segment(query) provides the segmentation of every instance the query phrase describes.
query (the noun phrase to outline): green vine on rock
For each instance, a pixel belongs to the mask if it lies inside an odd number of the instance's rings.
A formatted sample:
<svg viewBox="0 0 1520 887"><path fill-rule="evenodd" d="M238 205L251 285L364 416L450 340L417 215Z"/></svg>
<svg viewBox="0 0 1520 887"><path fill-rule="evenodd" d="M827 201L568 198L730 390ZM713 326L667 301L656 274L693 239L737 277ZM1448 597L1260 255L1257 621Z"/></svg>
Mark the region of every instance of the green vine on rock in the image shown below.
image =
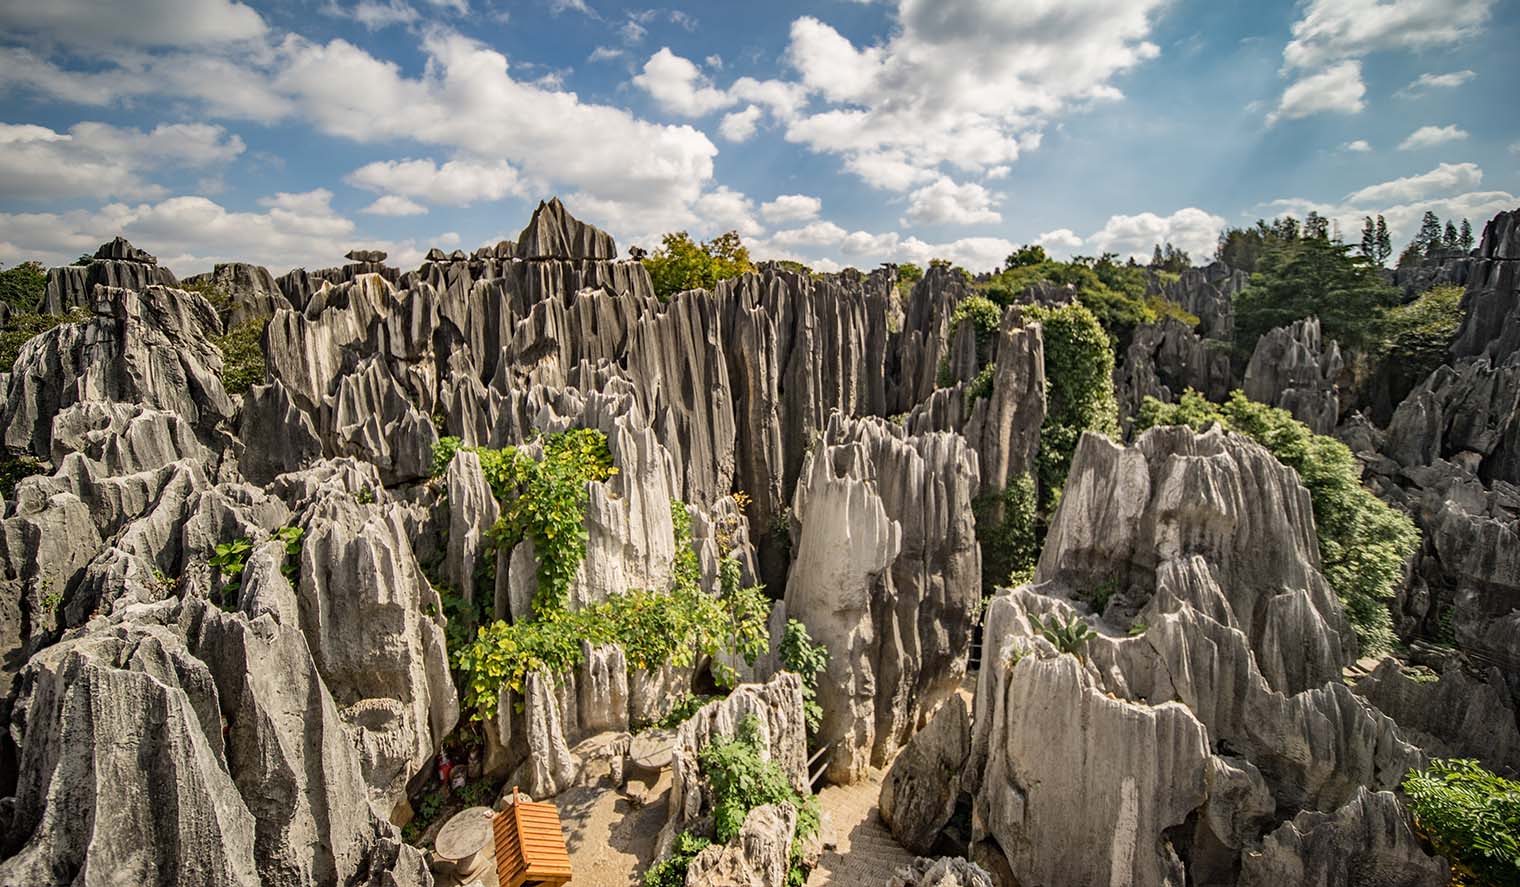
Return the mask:
<svg viewBox="0 0 1520 887"><path fill-rule="evenodd" d="M587 483L604 481L617 474L605 434L593 429L577 429L544 435L539 441L543 456L535 459L516 446L502 448L462 447L457 437L445 437L434 447L434 475L443 474L457 452L465 449L478 455L485 478L503 511L492 532L499 545L510 549L524 539L531 540L538 563L537 590L534 597L534 610L541 618L564 610L570 587L585 553L584 510L589 497Z"/></svg>
<svg viewBox="0 0 1520 887"><path fill-rule="evenodd" d="M700 769L712 786L715 839L724 845L737 837L748 814L757 807L772 804L791 804L798 812L792 836L787 883L791 887L801 887L808 875L803 866L803 844L820 828L820 810L816 797L799 793L790 783L778 763L766 756L760 735L758 718L752 714L741 720L735 737L715 735L698 756Z"/></svg>
<svg viewBox="0 0 1520 887"><path fill-rule="evenodd" d="M738 560L729 554L720 563L720 593L711 596L702 588L700 566L691 541L690 518L684 502L671 502L676 555L671 588L660 590L633 589L582 609L539 611L539 619L509 623L500 620L480 627L474 640L454 653L454 665L464 677L465 705L477 721L494 717L502 687L522 693L528 675L539 670L562 674L582 661L582 640L594 646L616 644L622 648L628 669L643 670L665 666L692 667L703 656L713 659L715 679L731 684L736 676L716 659L722 654L741 655L750 665L768 646L766 623L770 605L760 586L741 587Z"/></svg>

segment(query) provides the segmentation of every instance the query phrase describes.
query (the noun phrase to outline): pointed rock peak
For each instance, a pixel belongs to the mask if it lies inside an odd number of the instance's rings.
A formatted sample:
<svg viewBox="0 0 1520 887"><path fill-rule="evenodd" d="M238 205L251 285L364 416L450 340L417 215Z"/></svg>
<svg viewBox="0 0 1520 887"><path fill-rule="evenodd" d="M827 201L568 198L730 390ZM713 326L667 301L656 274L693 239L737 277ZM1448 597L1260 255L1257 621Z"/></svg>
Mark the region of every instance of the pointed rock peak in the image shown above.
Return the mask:
<svg viewBox="0 0 1520 887"><path fill-rule="evenodd" d="M157 258L143 250L135 247L123 237L118 236L111 241L100 246L94 255L95 259L104 260L129 261L157 265Z"/></svg>
<svg viewBox="0 0 1520 887"><path fill-rule="evenodd" d="M378 264L384 262L387 257L387 252L379 250L369 250L355 249L349 251L345 256L348 260L358 263L363 263Z"/></svg>
<svg viewBox="0 0 1520 887"><path fill-rule="evenodd" d="M594 259L611 260L617 257L615 242L609 234L570 215L558 198L554 197L546 203L540 202L529 223L518 237L515 253L517 258L532 259Z"/></svg>

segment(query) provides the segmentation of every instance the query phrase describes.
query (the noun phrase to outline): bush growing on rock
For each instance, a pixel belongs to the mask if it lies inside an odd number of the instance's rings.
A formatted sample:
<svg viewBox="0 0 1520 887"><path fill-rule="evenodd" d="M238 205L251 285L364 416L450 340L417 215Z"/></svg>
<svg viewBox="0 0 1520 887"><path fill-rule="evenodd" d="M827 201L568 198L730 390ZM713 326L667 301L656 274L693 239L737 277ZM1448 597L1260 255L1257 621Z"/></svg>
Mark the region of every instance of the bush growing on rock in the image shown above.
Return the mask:
<svg viewBox="0 0 1520 887"><path fill-rule="evenodd" d="M751 810L767 804L790 804L799 812L791 843L791 868L788 873L789 887L800 887L807 877L801 866L802 844L820 827L820 811L815 797L802 797L791 785L778 762L761 756L764 745L759 735L757 716L749 715L740 723L735 737L716 736L699 754L699 767L712 786L714 801L714 831L717 842L727 843L737 836Z"/></svg>
<svg viewBox="0 0 1520 887"><path fill-rule="evenodd" d="M41 304L45 294L47 278L46 271L40 263L33 261L26 261L0 272L0 301L10 306L12 310L23 313L36 311Z"/></svg>
<svg viewBox="0 0 1520 887"><path fill-rule="evenodd" d="M1409 772L1401 786L1410 798L1410 805L1418 832L1449 860L1455 873L1452 883L1513 887L1520 884L1520 783L1497 776L1471 759L1433 759L1426 769Z"/></svg>
<svg viewBox="0 0 1520 887"><path fill-rule="evenodd" d="M1421 535L1409 517L1386 504L1361 483L1361 467L1346 445L1329 436L1314 434L1287 412L1249 400L1237 389L1225 404L1215 405L1190 388L1176 404L1167 404L1147 396L1135 420L1135 433L1157 425L1187 425L1199 431L1216 422L1261 443L1283 464L1295 470L1311 496L1323 573L1340 598L1365 654L1386 650L1394 639L1387 603L1403 576L1405 563L1418 547Z"/></svg>
<svg viewBox="0 0 1520 887"><path fill-rule="evenodd" d="M224 336L213 338L211 342L222 351L224 360L222 379L224 388L229 395L238 395L265 381L266 369L261 340L268 318L246 320L229 330Z"/></svg>
<svg viewBox="0 0 1520 887"><path fill-rule="evenodd" d="M827 667L828 651L824 645L814 643L804 624L794 619L788 619L783 636L778 646L778 655L783 667L798 674L802 681L804 714L809 734L815 733L821 723L822 709L817 700L817 676Z"/></svg>
<svg viewBox="0 0 1520 887"><path fill-rule="evenodd" d="M1360 350L1375 344L1384 312L1399 301L1399 291L1385 283L1374 266L1362 258L1351 255L1351 246L1313 237L1271 243L1264 250L1248 287L1235 297L1235 342L1238 353L1249 356L1258 339L1270 330L1310 316L1319 317L1325 337L1335 339L1343 345Z"/></svg>
<svg viewBox="0 0 1520 887"><path fill-rule="evenodd" d="M652 865L646 872L642 882L645 887L684 887L688 870L691 862L698 854L712 843L709 839L694 834L688 831L683 831L677 835L670 855Z"/></svg>
<svg viewBox="0 0 1520 887"><path fill-rule="evenodd" d="M89 320L91 315L81 309L76 308L65 314L29 313L12 314L0 329L0 371L11 372L24 345L36 336L65 323L79 323Z"/></svg>
<svg viewBox="0 0 1520 887"><path fill-rule="evenodd" d="M1026 311L1043 326L1048 406L1041 432L1038 465L1042 507L1047 513L1055 509L1078 441L1086 430L1113 436L1118 434L1118 409L1112 382L1115 360L1111 344L1096 316L1081 303L1053 307L1029 306Z"/></svg>
<svg viewBox="0 0 1520 887"><path fill-rule="evenodd" d="M663 301L679 292L691 289L712 289L719 281L755 270L747 250L736 232L731 231L699 244L683 231L663 235L661 247L641 260L651 276L656 296Z"/></svg>

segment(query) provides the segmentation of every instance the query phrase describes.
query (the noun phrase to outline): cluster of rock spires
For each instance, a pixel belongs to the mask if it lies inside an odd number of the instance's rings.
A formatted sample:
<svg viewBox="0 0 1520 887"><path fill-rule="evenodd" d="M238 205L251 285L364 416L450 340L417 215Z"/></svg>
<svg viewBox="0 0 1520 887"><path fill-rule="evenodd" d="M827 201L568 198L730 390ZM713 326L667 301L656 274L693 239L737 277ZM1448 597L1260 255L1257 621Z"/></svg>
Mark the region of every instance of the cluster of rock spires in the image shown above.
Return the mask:
<svg viewBox="0 0 1520 887"><path fill-rule="evenodd" d="M1137 330L1114 379L1124 412L1193 387L1216 399L1236 386L1351 444L1379 493L1412 513L1426 537L1395 614L1410 636L1449 626L1458 644L1485 655L1483 674L1451 659L1437 681L1416 681L1389 661L1351 688L1341 677L1358 652L1339 603L1323 576L1306 489L1264 449L1236 435L1160 427L1125 446L1091 434L1081 441L1033 583L984 601L972 501L1034 470L1047 403L1042 328L1009 307L988 353L949 317L972 288L948 268L932 267L899 307L894 269L813 276L772 267L660 301L643 266L555 201L540 205L520 237L471 252L431 250L420 269L402 272L377 251L354 250L343 267L273 276L260 267L229 263L184 282L224 294L214 305L119 237L87 264L49 272L46 310L89 312L30 341L3 382L5 447L45 462L45 473L18 481L0 519L0 883L431 884L426 864L397 828L441 743L462 719L436 581L496 619L531 618L538 578L531 541L500 551L489 533L501 513L477 455L464 449L434 478L433 448L446 435L471 446L536 448L539 434L583 427L604 432L617 474L588 486L585 554L566 596L571 609L671 583L677 558L673 499L686 504L705 589L717 594L723 552L773 592L772 639L794 618L831 652L818 688L826 778L850 783L888 765L880 812L904 846L930 856L898 876L901 884L1372 884L1368 872L1399 872L1402 884L1445 884L1446 863L1422 849L1393 790L1409 767L1453 751L1510 771L1520 765L1515 709L1520 672L1520 213L1499 215L1461 272L1468 286L1454 357L1401 403L1385 430L1354 411L1339 350L1310 318L1265 335L1238 380L1225 350L1243 274L1216 263L1153 288L1201 320L1196 330L1173 319ZM579 665L504 688L485 734L485 768L544 798L587 779L602 760L639 761L636 730L709 681L711 666L632 668L619 646L583 644ZM696 762L704 745L754 715L766 750L798 792L810 782L801 685L774 653L736 666L746 683L678 728L664 847L713 806ZM781 883L798 811L779 804L752 810L738 838L695 859L687 883ZM214 337L263 317L264 383L231 397ZM1099 630L1082 657L1060 654L1034 624L1084 613ZM244 537L253 544L235 585L209 565L217 546ZM960 694L980 622L982 653L971 700ZM1099 584L1115 588L1101 614L1084 603ZM986 363L996 363L990 393L972 390ZM1070 294L1036 287L1024 301L1060 301ZM275 533L300 528L298 554Z"/></svg>

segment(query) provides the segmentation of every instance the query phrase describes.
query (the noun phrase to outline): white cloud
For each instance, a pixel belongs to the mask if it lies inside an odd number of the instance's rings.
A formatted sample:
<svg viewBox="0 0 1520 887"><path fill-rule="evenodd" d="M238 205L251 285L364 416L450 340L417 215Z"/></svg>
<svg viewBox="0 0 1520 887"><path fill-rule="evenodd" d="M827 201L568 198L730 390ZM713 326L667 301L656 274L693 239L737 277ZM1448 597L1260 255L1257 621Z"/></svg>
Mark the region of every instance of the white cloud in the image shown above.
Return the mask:
<svg viewBox="0 0 1520 887"><path fill-rule="evenodd" d="M722 119L719 126L719 133L726 140L732 142L744 142L753 136L757 129L758 122L763 112L757 105L748 105L744 110L728 113Z"/></svg>
<svg viewBox="0 0 1520 887"><path fill-rule="evenodd" d="M846 168L876 186L902 190L937 179L944 164L973 175L1014 162L1022 149L1021 136L1038 129L1044 119L1071 106L1121 97L1111 79L1159 53L1147 37L1162 0L1076 0L1064 3L1013 4L996 0L898 0L897 28L885 43L859 47L822 20L806 15L792 23L787 59L805 85L830 106L790 124L786 137L817 152L841 155Z"/></svg>
<svg viewBox="0 0 1520 887"><path fill-rule="evenodd" d="M694 63L663 47L649 58L640 74L633 77L633 82L651 96L665 110L682 116L697 117L734 104L736 99L721 90L714 88Z"/></svg>
<svg viewBox="0 0 1520 887"><path fill-rule="evenodd" d="M1357 139L1346 143L1341 146L1341 150L1346 152L1363 153L1371 151L1371 145L1364 139Z"/></svg>
<svg viewBox="0 0 1520 887"><path fill-rule="evenodd" d="M1038 237L1036 242L1047 249L1065 251L1075 249L1083 245L1084 240L1070 229L1063 228L1052 231L1041 233Z"/></svg>
<svg viewBox="0 0 1520 887"><path fill-rule="evenodd" d="M1508 151L1513 154L1520 155L1520 141L1512 143L1508 146Z"/></svg>
<svg viewBox="0 0 1520 887"><path fill-rule="evenodd" d="M551 13L556 16L566 11L573 11L592 18L600 18L586 3L585 0L550 0L549 5Z"/></svg>
<svg viewBox="0 0 1520 887"><path fill-rule="evenodd" d="M909 207L901 224L975 224L1001 221L1001 215L992 207L997 200L987 189L976 183L957 184L947 176L942 176L933 183L913 192L909 199Z"/></svg>
<svg viewBox="0 0 1520 887"><path fill-rule="evenodd" d="M1483 180L1483 172L1476 163L1442 163L1426 173L1397 179L1365 187L1348 195L1345 199L1348 204L1359 206L1413 201L1445 193L1449 194L1476 188Z"/></svg>
<svg viewBox="0 0 1520 887"><path fill-rule="evenodd" d="M614 47L598 46L588 57L587 61L593 63L615 59L623 56L623 51Z"/></svg>
<svg viewBox="0 0 1520 887"><path fill-rule="evenodd" d="M1320 113L1359 113L1364 107L1363 98L1366 90L1361 78L1361 63L1347 60L1315 74L1305 77L1290 85L1283 93L1276 109L1266 117L1269 126L1282 119L1296 119Z"/></svg>
<svg viewBox="0 0 1520 887"><path fill-rule="evenodd" d="M426 207L407 198L396 195L383 195L359 211L363 213L374 215L394 217L422 215L429 211Z"/></svg>
<svg viewBox="0 0 1520 887"><path fill-rule="evenodd" d="M260 201L261 211L236 213L202 196L180 196L153 203L107 205L96 209L60 213L0 214L0 261L32 257L60 265L120 234L157 256L181 276L210 268L214 262L236 260L264 264L277 275L295 266L323 267L342 262L343 253L354 247L385 249L390 253L388 263L407 268L420 262L422 251L413 241L385 242L357 234L353 223L332 210L330 192L322 189L303 193L280 193Z"/></svg>
<svg viewBox="0 0 1520 887"><path fill-rule="evenodd" d="M724 65L722 57L718 54L714 53L705 57L704 62L706 66L715 70L721 70Z"/></svg>
<svg viewBox="0 0 1520 887"><path fill-rule="evenodd" d="M1455 125L1449 125L1442 127L1427 125L1416 130L1403 140L1398 146L1399 150L1418 150L1456 141L1465 140L1469 134Z"/></svg>
<svg viewBox="0 0 1520 887"><path fill-rule="evenodd" d="M11 199L38 199L57 200L81 197L155 198L167 193L165 188L144 178L151 172L166 169L202 169L229 162L245 150L241 139L218 126L206 124L163 124L148 132L93 122L81 122L63 134L42 126L0 124L0 196Z"/></svg>
<svg viewBox="0 0 1520 887"><path fill-rule="evenodd" d="M125 9L115 0L47 0L43 2L10 2L0 5L0 30L11 36L17 33L32 34L100 52L103 47L138 46L175 46L221 43L254 39L266 34L267 24L252 7L232 0L155 0Z"/></svg>
<svg viewBox="0 0 1520 887"><path fill-rule="evenodd" d="M373 191L422 199L434 203L465 207L478 200L493 201L521 191L518 175L515 169L505 161L485 162L466 160L451 160L439 166L429 159L407 159L396 161L379 161L368 164L350 173L346 178L349 183Z"/></svg>
<svg viewBox="0 0 1520 887"><path fill-rule="evenodd" d="M1490 15L1494 0L1311 0L1292 27L1293 40L1284 48L1284 69L1311 68L1381 50L1416 49L1454 44L1475 35Z"/></svg>
<svg viewBox="0 0 1520 887"><path fill-rule="evenodd" d="M755 219L753 202L742 193L721 186L703 195L694 203L694 209L703 224L702 230L716 232L735 230L744 238L757 237L764 229Z"/></svg>
<svg viewBox="0 0 1520 887"><path fill-rule="evenodd" d="M1459 87L1477 75L1471 70L1462 70L1443 74L1425 73L1421 75L1396 94L1402 97L1415 97L1436 89L1446 89Z"/></svg>
<svg viewBox="0 0 1520 887"><path fill-rule="evenodd" d="M784 121L791 121L807 102L807 90L799 84L773 79L761 81L750 77L741 77L731 85L728 93L737 99L757 104L767 109L778 119Z"/></svg>
<svg viewBox="0 0 1520 887"><path fill-rule="evenodd" d="M398 24L407 25L415 23L420 18L416 10L401 0L361 0L348 15L371 31Z"/></svg>
<svg viewBox="0 0 1520 887"><path fill-rule="evenodd" d="M1220 230L1225 226L1225 219L1194 207L1187 207L1164 217L1150 212L1133 215L1112 215L1102 228L1088 237L1086 242L1099 253L1114 252L1123 257L1149 258L1155 245L1169 243L1189 253L1196 260L1213 254Z"/></svg>
<svg viewBox="0 0 1520 887"><path fill-rule="evenodd" d="M830 221L818 220L802 227L778 231L768 239L755 241L750 247L757 259L790 259L804 262L817 270L836 270L847 265L868 268L883 262L914 262L922 265L935 258L944 258L975 272L996 269L1015 247L1009 240L995 237L973 237L938 243L929 243L912 236L905 238L895 232L874 233L861 230L850 231Z"/></svg>
<svg viewBox="0 0 1520 887"><path fill-rule="evenodd" d="M779 196L762 204L759 210L766 221L777 223L797 222L815 218L821 210L821 200L813 196L798 194L779 195Z"/></svg>

